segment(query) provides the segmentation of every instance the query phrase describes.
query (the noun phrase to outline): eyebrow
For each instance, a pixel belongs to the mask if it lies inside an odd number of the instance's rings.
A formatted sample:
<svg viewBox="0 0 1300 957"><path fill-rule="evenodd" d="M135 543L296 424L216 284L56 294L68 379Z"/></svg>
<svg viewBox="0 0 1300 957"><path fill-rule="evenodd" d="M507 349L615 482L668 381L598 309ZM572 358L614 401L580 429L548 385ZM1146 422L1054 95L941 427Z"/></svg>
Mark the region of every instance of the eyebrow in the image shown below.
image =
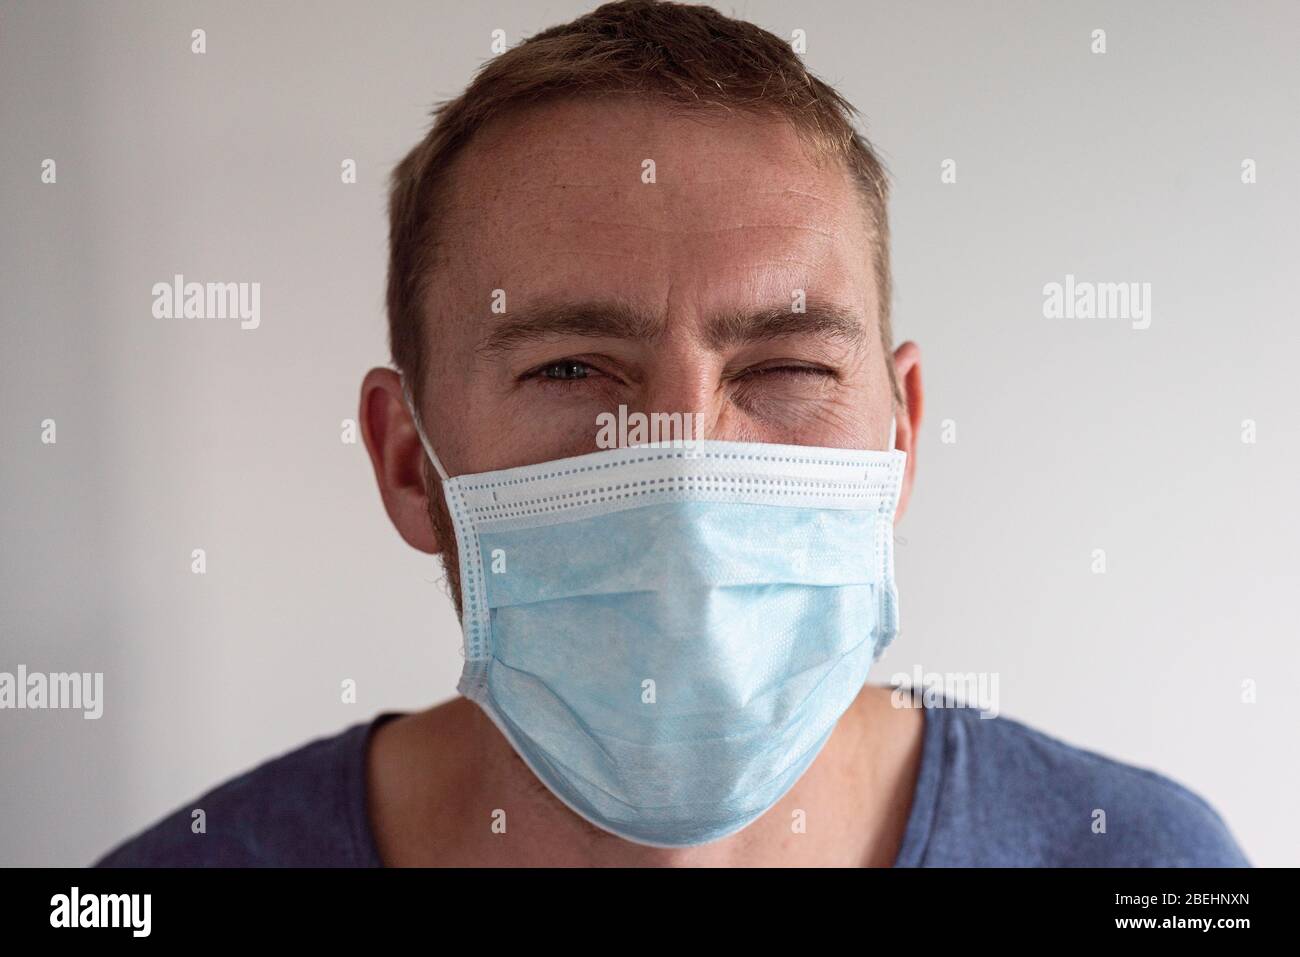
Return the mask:
<svg viewBox="0 0 1300 957"><path fill-rule="evenodd" d="M500 355L519 345L565 335L652 342L664 332L665 324L661 318L626 301L616 300L539 304L506 318L482 342L475 351L485 357ZM705 345L715 351L739 345L801 335L811 335L856 345L866 338L866 323L863 316L855 310L827 301L808 299L803 312L796 312L784 304L755 310L718 313L706 320L702 338Z"/></svg>

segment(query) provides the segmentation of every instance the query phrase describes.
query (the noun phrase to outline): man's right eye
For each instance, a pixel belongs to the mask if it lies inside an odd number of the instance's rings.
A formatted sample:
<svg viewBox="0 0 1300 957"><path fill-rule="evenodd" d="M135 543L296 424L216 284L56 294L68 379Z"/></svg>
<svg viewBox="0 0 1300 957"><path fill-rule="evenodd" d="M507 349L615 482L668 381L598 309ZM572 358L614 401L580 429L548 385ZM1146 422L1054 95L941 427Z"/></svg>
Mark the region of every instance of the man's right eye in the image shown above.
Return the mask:
<svg viewBox="0 0 1300 957"><path fill-rule="evenodd" d="M575 360L563 360L543 367L543 374L546 378L567 380L582 378L586 378L591 367Z"/></svg>
<svg viewBox="0 0 1300 957"><path fill-rule="evenodd" d="M565 359L550 362L524 374L521 378L525 380L536 379L546 383L555 383L561 385L565 385L589 378L596 370L588 364L574 359Z"/></svg>

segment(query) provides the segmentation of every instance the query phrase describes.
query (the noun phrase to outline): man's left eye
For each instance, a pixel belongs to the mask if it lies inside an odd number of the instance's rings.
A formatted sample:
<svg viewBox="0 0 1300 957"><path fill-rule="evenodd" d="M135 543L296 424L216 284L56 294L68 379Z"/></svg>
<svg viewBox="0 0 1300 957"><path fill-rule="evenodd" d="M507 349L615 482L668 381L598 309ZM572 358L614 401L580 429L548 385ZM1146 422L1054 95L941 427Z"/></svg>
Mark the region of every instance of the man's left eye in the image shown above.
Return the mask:
<svg viewBox="0 0 1300 957"><path fill-rule="evenodd" d="M783 365L779 366L761 367L748 370L743 374L748 377L760 377L773 374L800 376L831 376L835 374L825 367L798 365Z"/></svg>

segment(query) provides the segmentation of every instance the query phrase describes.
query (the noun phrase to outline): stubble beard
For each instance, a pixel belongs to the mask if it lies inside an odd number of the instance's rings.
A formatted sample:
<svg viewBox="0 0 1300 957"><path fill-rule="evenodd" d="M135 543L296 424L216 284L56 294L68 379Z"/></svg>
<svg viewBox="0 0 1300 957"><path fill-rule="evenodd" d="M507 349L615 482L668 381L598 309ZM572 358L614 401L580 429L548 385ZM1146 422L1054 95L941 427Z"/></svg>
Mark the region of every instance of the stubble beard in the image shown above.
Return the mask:
<svg viewBox="0 0 1300 957"><path fill-rule="evenodd" d="M440 550L439 554L444 570L445 586L454 604L458 619L463 621L464 612L460 587L459 554L454 525L444 495L440 478L426 460L424 474L426 490L427 513Z"/></svg>

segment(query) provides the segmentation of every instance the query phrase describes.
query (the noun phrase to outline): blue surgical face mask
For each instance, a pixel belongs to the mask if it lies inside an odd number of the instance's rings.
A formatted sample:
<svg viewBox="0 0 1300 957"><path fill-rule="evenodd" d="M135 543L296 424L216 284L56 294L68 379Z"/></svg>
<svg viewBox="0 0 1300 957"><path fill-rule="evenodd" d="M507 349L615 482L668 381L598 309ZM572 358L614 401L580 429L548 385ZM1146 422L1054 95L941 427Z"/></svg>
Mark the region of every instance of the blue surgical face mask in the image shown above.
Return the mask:
<svg viewBox="0 0 1300 957"><path fill-rule="evenodd" d="M614 449L517 468L448 478L421 429L425 450L440 474L459 549L465 664L457 689L482 707L535 775L568 807L594 825L633 842L658 847L696 846L734 834L771 808L812 764L864 684L871 665L898 632L898 612L893 570L893 521L904 469L904 452L716 441Z"/></svg>

